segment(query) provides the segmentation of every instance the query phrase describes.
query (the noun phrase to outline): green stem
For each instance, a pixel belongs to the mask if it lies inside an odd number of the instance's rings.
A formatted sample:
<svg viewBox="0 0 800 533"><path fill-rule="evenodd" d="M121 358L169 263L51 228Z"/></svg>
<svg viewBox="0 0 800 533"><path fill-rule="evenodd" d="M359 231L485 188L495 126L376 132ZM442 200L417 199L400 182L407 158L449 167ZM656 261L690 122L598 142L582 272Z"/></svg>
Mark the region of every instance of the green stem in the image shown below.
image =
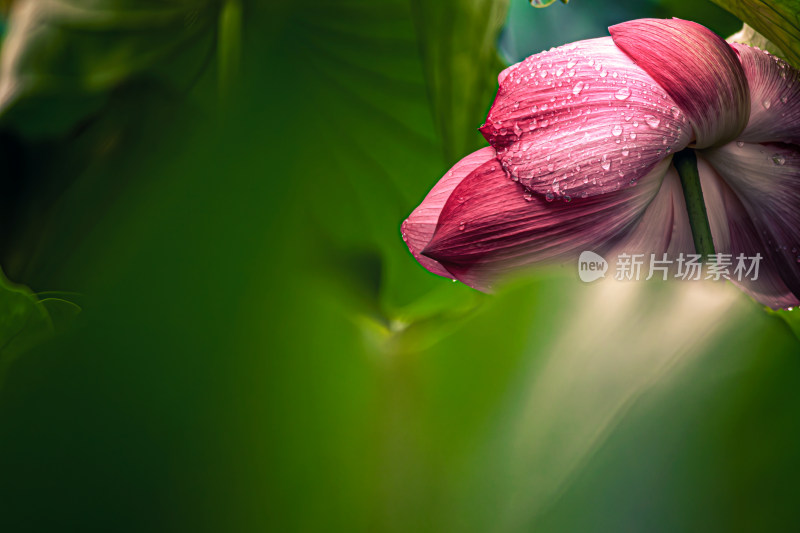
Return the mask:
<svg viewBox="0 0 800 533"><path fill-rule="evenodd" d="M241 0L224 0L219 20L219 31L217 52L218 58L219 87L221 99L225 105L229 104L232 91L238 78L242 46L242 19L243 15Z"/></svg>
<svg viewBox="0 0 800 533"><path fill-rule="evenodd" d="M674 154L673 163L680 177L696 252L706 259L715 253L714 245L705 204L703 197L697 165L697 160L694 150L688 148Z"/></svg>

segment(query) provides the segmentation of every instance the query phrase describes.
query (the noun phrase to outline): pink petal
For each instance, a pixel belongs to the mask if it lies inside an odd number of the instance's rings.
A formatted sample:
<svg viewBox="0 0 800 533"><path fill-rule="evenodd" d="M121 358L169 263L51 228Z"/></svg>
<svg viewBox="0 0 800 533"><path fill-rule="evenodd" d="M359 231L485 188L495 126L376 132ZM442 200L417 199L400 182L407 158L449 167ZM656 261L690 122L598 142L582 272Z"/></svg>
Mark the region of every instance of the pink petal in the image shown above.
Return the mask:
<svg viewBox="0 0 800 533"><path fill-rule="evenodd" d="M739 44L733 44L739 55L750 88L751 110L748 125L737 139L748 142L791 142L800 145L800 73L784 61L763 51Z"/></svg>
<svg viewBox="0 0 800 533"><path fill-rule="evenodd" d="M725 41L708 29L698 24L678 19L638 19L613 26L608 29L616 45L625 52L663 87L687 116L693 127L696 147L701 148L720 145L735 139L745 127L749 113L750 102L745 74L735 52Z"/></svg>
<svg viewBox="0 0 800 533"><path fill-rule="evenodd" d="M504 69L498 76L498 85L502 85L505 78L512 72L518 68L521 64L521 62L512 65Z"/></svg>
<svg viewBox="0 0 800 533"><path fill-rule="evenodd" d="M609 248L633 226L656 195L672 158L663 161L635 187L601 196L578 198L569 202L550 202L538 195L527 192L523 186L510 180L502 170L492 162L484 164L462 181L456 188L442 210L435 235L422 253L438 261L459 280L478 289L487 290L495 279L504 274L536 262L555 262L568 259L587 249L601 253Z"/></svg>
<svg viewBox="0 0 800 533"><path fill-rule="evenodd" d="M420 254L432 237L441 211L452 192L463 179L478 167L489 161L493 161L499 167L495 157L495 150L490 147L485 147L463 158L443 176L421 203L402 224L401 230L403 238L414 257L421 265L431 272L438 275L448 277L453 277L445 268L436 261Z"/></svg>
<svg viewBox="0 0 800 533"><path fill-rule="evenodd" d="M689 143L691 132L688 122L675 103L644 70L638 67L606 37L578 42L532 56L501 74L499 90L486 122L480 129L496 150L503 167L522 184L539 194L559 198L590 197L628 187L647 174L670 153L680 150Z"/></svg>
<svg viewBox="0 0 800 533"><path fill-rule="evenodd" d="M800 293L800 202L800 151L793 145L772 144L731 143L722 147L704 151L700 154L726 183L732 193L724 197L725 209L730 220L730 249L735 252L739 250L747 255L753 255L757 252L765 256L760 267L769 277L769 288L752 289L754 296L761 302L774 307L797 306ZM707 176L710 171L701 169Z"/></svg>
<svg viewBox="0 0 800 533"><path fill-rule="evenodd" d="M657 194L634 226L614 248L608 259L613 258L622 253L632 254L656 254L659 260L665 252L669 258L674 258L681 254L694 254L695 250L683 193L679 177L674 167L670 165Z"/></svg>

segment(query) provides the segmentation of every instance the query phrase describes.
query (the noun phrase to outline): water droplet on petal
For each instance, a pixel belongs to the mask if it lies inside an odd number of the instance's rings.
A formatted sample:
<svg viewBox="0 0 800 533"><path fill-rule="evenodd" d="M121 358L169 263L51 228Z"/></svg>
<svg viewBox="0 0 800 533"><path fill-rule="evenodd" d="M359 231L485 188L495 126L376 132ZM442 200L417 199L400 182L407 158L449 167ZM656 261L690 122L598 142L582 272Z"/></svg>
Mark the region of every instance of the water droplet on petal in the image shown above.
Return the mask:
<svg viewBox="0 0 800 533"><path fill-rule="evenodd" d="M737 140L736 145L740 148L744 146L744 142L740 141L738 141Z"/></svg>
<svg viewBox="0 0 800 533"><path fill-rule="evenodd" d="M611 131L614 136L617 137L621 135L623 131L623 129L621 125L618 124L613 126Z"/></svg>
<svg viewBox="0 0 800 533"><path fill-rule="evenodd" d="M787 96L781 96L780 99L781 102L785 104L788 100Z"/></svg>
<svg viewBox="0 0 800 533"><path fill-rule="evenodd" d="M578 95L584 87L584 82L580 81L578 82L577 82L573 88L572 92L574 95Z"/></svg>
<svg viewBox="0 0 800 533"><path fill-rule="evenodd" d="M621 154L624 156L628 156L630 152L628 146L623 146Z"/></svg>
<svg viewBox="0 0 800 533"><path fill-rule="evenodd" d="M785 158L783 155L779 154L775 154L772 156L772 160L775 165L781 166L785 164Z"/></svg>
<svg viewBox="0 0 800 533"><path fill-rule="evenodd" d="M626 100L631 94L631 90L627 87L621 87L615 94L615 98L622 101L622 100Z"/></svg>
<svg viewBox="0 0 800 533"><path fill-rule="evenodd" d="M601 165L602 169L606 171L610 170L611 164L612 163L606 159L608 158L604 155L602 159Z"/></svg>
<svg viewBox="0 0 800 533"><path fill-rule="evenodd" d="M533 196L531 192L527 191L529 192L523 193L525 194L523 196L524 200L529 202L533 200Z"/></svg>
<svg viewBox="0 0 800 533"><path fill-rule="evenodd" d="M678 118L680 114L680 110L675 106L671 106L670 110L674 118Z"/></svg>
<svg viewBox="0 0 800 533"><path fill-rule="evenodd" d="M458 227L459 231L464 231L466 223L462 221L459 225Z"/></svg>
<svg viewBox="0 0 800 533"><path fill-rule="evenodd" d="M637 136L638 135L634 132L630 133L630 136L631 140L635 140Z"/></svg>
<svg viewBox="0 0 800 533"><path fill-rule="evenodd" d="M656 128L658 127L660 123L660 119L659 118L652 115L645 115L645 120L648 125L652 128Z"/></svg>
<svg viewBox="0 0 800 533"><path fill-rule="evenodd" d="M566 66L568 67L566 68L570 68L574 67L577 62L577 59L573 58L569 60Z"/></svg>
<svg viewBox="0 0 800 533"><path fill-rule="evenodd" d="M769 109L771 106L771 102L769 99L765 99L762 103L762 105L765 109Z"/></svg>
<svg viewBox="0 0 800 533"><path fill-rule="evenodd" d="M552 202L554 198L554 196L552 192L547 192L545 196L545 198L548 202Z"/></svg>

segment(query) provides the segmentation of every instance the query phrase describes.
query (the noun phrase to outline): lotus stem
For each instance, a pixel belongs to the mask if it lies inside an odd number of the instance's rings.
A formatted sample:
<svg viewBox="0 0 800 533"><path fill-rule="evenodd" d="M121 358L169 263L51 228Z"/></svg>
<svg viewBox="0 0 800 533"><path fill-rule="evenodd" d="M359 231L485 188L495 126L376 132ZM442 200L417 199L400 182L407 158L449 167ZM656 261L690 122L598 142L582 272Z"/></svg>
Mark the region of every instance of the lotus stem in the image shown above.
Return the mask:
<svg viewBox="0 0 800 533"><path fill-rule="evenodd" d="M714 244L700 182L696 155L693 149L688 148L674 154L673 163L680 177L696 252L705 260L715 254Z"/></svg>

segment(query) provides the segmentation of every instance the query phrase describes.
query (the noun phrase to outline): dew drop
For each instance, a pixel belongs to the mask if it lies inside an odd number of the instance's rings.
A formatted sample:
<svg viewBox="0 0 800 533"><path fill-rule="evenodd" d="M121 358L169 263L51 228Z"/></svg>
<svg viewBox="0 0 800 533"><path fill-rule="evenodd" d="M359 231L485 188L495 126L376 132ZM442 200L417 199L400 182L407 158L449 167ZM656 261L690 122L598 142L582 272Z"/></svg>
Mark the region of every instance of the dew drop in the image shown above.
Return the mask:
<svg viewBox="0 0 800 533"><path fill-rule="evenodd" d="M744 146L744 142L740 141L738 141L737 140L736 145L740 148Z"/></svg>
<svg viewBox="0 0 800 533"><path fill-rule="evenodd" d="M783 155L779 154L775 154L772 156L772 160L775 165L781 166L785 164L785 158Z"/></svg>
<svg viewBox="0 0 800 533"><path fill-rule="evenodd" d="M620 136L622 134L623 130L622 126L618 124L612 127L611 133L616 137Z"/></svg>
<svg viewBox="0 0 800 533"><path fill-rule="evenodd" d="M574 58L569 60L566 66L571 69L571 68L575 66L577 62L577 59Z"/></svg>
<svg viewBox="0 0 800 533"><path fill-rule="evenodd" d="M533 196L531 192L527 191L529 192L523 193L525 194L523 196L524 200L529 202L533 200Z"/></svg>
<svg viewBox="0 0 800 533"><path fill-rule="evenodd" d="M611 164L611 162L607 160L606 156L604 155L602 159L601 165L602 169L606 171L610 170Z"/></svg>
<svg viewBox="0 0 800 533"><path fill-rule="evenodd" d="M645 115L645 122L652 128L656 128L658 127L660 123L660 119L659 118L652 115Z"/></svg>
<svg viewBox="0 0 800 533"><path fill-rule="evenodd" d="M621 153L624 156L628 156L630 152L629 149L630 148L626 145L627 146L623 146Z"/></svg>
<svg viewBox="0 0 800 533"><path fill-rule="evenodd" d="M771 105L771 103L769 99L766 99L762 102L762 106L766 109L770 109Z"/></svg>
<svg viewBox="0 0 800 533"><path fill-rule="evenodd" d="M458 227L459 231L464 231L466 223L462 221L459 225Z"/></svg>
<svg viewBox="0 0 800 533"><path fill-rule="evenodd" d="M621 87L615 94L615 98L620 101L625 100L631 95L631 90L627 87Z"/></svg>
<svg viewBox="0 0 800 533"><path fill-rule="evenodd" d="M787 96L781 96L780 99L781 103L787 103L788 99Z"/></svg>
<svg viewBox="0 0 800 533"><path fill-rule="evenodd" d="M578 95L584 87L584 82L580 81L578 81L574 86L572 91L573 95Z"/></svg>
<svg viewBox="0 0 800 533"><path fill-rule="evenodd" d="M637 136L638 135L634 132L630 133L630 136L631 140L635 140Z"/></svg>
<svg viewBox="0 0 800 533"><path fill-rule="evenodd" d="M554 194L551 192L547 192L545 196L545 198L548 202L552 202L554 198Z"/></svg>
<svg viewBox="0 0 800 533"><path fill-rule="evenodd" d="M680 114L680 110L675 106L671 106L670 110L674 118L678 118Z"/></svg>

